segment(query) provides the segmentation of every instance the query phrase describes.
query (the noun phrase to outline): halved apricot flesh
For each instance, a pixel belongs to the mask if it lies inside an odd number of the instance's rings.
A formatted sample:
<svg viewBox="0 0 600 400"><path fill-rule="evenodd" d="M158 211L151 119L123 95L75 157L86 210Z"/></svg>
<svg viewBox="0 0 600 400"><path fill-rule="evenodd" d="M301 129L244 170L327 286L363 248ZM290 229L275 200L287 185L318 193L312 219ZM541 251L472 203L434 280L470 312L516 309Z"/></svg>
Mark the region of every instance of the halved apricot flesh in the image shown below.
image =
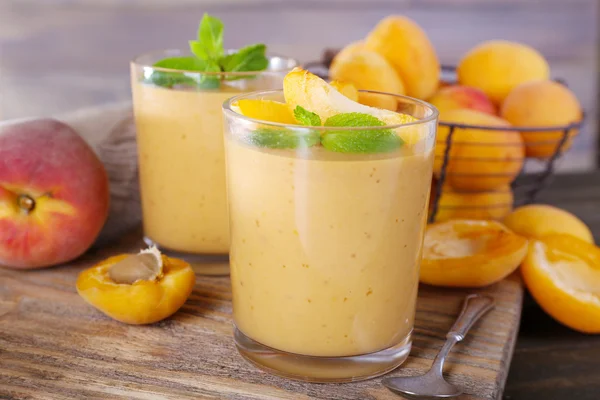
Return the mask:
<svg viewBox="0 0 600 400"><path fill-rule="evenodd" d="M563 234L556 234L543 237L530 243L528 253L522 265L521 272L525 283L530 293L543 310L557 321L579 332L596 334L600 333L600 248L574 236Z"/></svg>
<svg viewBox="0 0 600 400"><path fill-rule="evenodd" d="M158 254L160 265L152 265L152 259L133 258L149 254L142 251L139 255L133 256L126 254L111 257L84 271L79 275L76 285L78 292L85 301L108 316L121 322L129 324L148 324L160 321L175 313L185 302L191 293L195 282L195 275L190 265L183 261Z"/></svg>
<svg viewBox="0 0 600 400"><path fill-rule="evenodd" d="M453 220L428 225L425 236L423 256L420 274L420 282L437 286L460 287L483 287L494 283L504 278L517 269L527 252L527 240L515 234L499 222L479 220Z"/></svg>
<svg viewBox="0 0 600 400"><path fill-rule="evenodd" d="M271 100L261 99L242 99L235 104L239 109L242 114L248 117L256 119L280 123L293 124L298 124L291 109L287 104Z"/></svg>

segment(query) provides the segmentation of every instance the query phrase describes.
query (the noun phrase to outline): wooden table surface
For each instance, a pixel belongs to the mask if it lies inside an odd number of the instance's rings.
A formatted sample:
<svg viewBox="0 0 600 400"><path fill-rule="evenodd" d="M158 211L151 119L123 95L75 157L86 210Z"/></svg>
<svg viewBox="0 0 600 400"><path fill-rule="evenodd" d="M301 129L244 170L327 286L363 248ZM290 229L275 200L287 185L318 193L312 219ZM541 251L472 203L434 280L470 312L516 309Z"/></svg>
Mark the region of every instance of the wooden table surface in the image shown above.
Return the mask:
<svg viewBox="0 0 600 400"><path fill-rule="evenodd" d="M563 327L545 314L530 297L525 296L520 330L504 394L504 399L517 400L596 400L600 399L600 335L596 336L580 334ZM546 203L552 204L573 212L585 221L593 231L596 243L600 243L600 171L587 174L558 176L548 190L542 192L540 200Z"/></svg>

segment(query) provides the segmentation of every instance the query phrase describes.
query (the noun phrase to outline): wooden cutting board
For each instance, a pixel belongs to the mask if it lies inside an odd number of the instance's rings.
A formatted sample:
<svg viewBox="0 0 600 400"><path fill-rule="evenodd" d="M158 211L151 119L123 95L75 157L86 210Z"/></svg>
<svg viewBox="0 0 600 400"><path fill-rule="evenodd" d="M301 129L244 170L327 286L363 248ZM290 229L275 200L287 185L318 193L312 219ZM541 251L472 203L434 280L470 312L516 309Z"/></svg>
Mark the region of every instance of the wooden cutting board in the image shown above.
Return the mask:
<svg viewBox="0 0 600 400"><path fill-rule="evenodd" d="M138 231L124 237L109 247L94 250L70 265L35 271L16 271L0 268L0 398L17 399L245 399L337 399L399 399L380 384L380 378L349 384L311 384L287 380L264 373L245 362L237 353L232 338L231 297L228 277L200 277L189 300L173 317L149 326L129 326L110 319L83 302L76 292L75 283L78 273L101 259L117 253L138 251L143 245ZM523 291L521 281L514 276L482 291L494 295L498 305L474 327L464 342L458 344L450 356L446 368L449 381L460 386L467 393L462 399L500 399L507 374L518 329ZM430 365L460 309L466 291L421 286L419 294L413 349L407 363L389 375L405 376L423 373Z"/></svg>

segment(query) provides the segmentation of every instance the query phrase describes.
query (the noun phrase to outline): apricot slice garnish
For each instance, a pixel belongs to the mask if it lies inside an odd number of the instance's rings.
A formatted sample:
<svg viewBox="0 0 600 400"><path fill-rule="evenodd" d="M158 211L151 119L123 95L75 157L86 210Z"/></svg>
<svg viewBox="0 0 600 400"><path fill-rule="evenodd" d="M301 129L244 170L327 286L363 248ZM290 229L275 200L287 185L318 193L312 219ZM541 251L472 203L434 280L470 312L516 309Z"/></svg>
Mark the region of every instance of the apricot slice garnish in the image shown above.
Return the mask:
<svg viewBox="0 0 600 400"><path fill-rule="evenodd" d="M283 88L286 103L293 109L299 106L318 114L322 121L339 114L348 113L355 113L368 114L380 120L386 125L398 125L418 121L413 116L388 110L366 106L350 99L319 77L307 71L297 67L284 77ZM409 126L397 129L397 133L406 144L414 144L426 138L427 130L417 126Z"/></svg>
<svg viewBox="0 0 600 400"><path fill-rule="evenodd" d="M119 321L130 324L148 324L160 321L175 313L185 302L191 293L195 282L195 275L190 265L184 261L162 255L155 247L133 255L125 254L111 257L80 273L76 285L78 292L85 301L108 316Z"/></svg>
<svg viewBox="0 0 600 400"><path fill-rule="evenodd" d="M425 235L423 257L420 273L420 281L424 283L438 286L461 287L480 287L492 284L504 278L517 269L527 252L527 239L515 234L499 222L480 220L452 220L428 225Z"/></svg>
<svg viewBox="0 0 600 400"><path fill-rule="evenodd" d="M335 80L329 83L342 94L351 100L357 102L359 98L358 89L351 83L339 80Z"/></svg>
<svg viewBox="0 0 600 400"><path fill-rule="evenodd" d="M240 113L248 117L256 119L280 123L293 124L297 124L297 122L293 115L293 112L287 104L271 100L263 99L243 99L238 101L235 105L239 110Z"/></svg>
<svg viewBox="0 0 600 400"><path fill-rule="evenodd" d="M559 322L575 330L585 333L600 334L600 248L574 236L564 234L548 235L530 242L528 253L522 265L521 272L525 283L532 296L544 311Z"/></svg>

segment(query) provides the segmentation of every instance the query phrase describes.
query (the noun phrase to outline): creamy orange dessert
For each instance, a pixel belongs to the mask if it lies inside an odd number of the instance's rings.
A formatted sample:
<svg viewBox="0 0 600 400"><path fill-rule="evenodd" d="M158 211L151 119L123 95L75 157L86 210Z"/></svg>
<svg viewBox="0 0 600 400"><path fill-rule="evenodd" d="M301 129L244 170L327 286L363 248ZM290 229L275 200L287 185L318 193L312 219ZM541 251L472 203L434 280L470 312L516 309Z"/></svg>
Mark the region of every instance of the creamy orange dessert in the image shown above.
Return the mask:
<svg viewBox="0 0 600 400"><path fill-rule="evenodd" d="M265 45L257 44L244 47L236 51L224 51L223 46L223 23L210 15L204 15L199 28L197 40L190 41L190 52L164 52L134 61L132 65L132 90L138 142L141 197L145 237L163 249L194 254L227 254L229 249L229 228L225 174L222 111L223 102L234 95L258 89L279 88L292 60L280 58L267 58Z"/></svg>
<svg viewBox="0 0 600 400"><path fill-rule="evenodd" d="M371 353L392 347L409 338L413 326L423 240L432 172L435 129L435 111L421 117L432 121L430 127L411 116L355 103L320 78L297 68L284 79L285 102L268 105L265 95L253 100L238 100L227 113L226 145L231 226L231 273L234 317L237 328L251 339L277 350L311 356L350 356ZM235 111L258 118L277 108L278 120L296 119L295 125L284 127L247 119ZM254 109L244 102L256 102Z"/></svg>

